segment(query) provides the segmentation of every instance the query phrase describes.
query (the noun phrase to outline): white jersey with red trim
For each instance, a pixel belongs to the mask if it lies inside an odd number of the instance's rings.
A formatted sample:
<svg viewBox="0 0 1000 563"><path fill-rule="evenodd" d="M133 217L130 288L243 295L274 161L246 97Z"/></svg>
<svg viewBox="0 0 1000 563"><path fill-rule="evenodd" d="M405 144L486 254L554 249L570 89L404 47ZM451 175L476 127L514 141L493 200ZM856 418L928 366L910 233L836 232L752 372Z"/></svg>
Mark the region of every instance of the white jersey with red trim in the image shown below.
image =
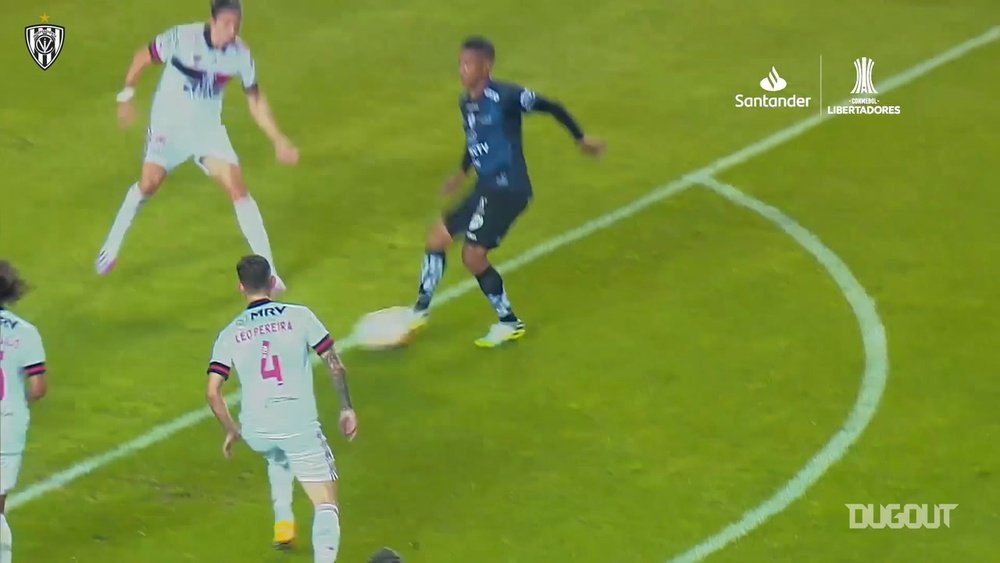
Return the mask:
<svg viewBox="0 0 1000 563"><path fill-rule="evenodd" d="M240 421L245 430L265 434L279 434L298 431L307 425L316 423L318 417L310 358L310 352L321 354L333 346L333 341L329 333L313 312L304 306L266 300L254 301L220 332L213 349L208 372L218 374L227 379L234 368L239 376L241 404Z"/></svg>
<svg viewBox="0 0 1000 563"><path fill-rule="evenodd" d="M222 48L214 48L211 44L208 24L202 23L192 23L173 27L156 36L149 45L149 51L154 61L164 63L164 69L153 100L151 112L151 128L157 130L170 129L177 126L193 128L203 124L221 124L221 112L224 88L231 78L238 76L245 90L253 90L256 86L256 75L254 61L248 48L239 38Z"/></svg>
<svg viewBox="0 0 1000 563"><path fill-rule="evenodd" d="M9 311L0 308L0 416L6 420L10 417L26 420L30 417L25 383L28 378L44 374L46 370L44 349L40 335L35 326Z"/></svg>

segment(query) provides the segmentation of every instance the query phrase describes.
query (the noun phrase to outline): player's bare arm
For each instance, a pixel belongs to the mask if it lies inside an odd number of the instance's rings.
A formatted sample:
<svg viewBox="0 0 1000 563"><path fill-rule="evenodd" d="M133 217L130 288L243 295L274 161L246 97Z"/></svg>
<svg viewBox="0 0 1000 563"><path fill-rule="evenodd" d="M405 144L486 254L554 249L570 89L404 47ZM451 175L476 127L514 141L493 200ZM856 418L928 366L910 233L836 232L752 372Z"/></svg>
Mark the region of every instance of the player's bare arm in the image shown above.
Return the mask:
<svg viewBox="0 0 1000 563"><path fill-rule="evenodd" d="M321 356L330 373L333 384L338 394L342 410L353 409L346 379L346 369L334 347L324 352Z"/></svg>
<svg viewBox="0 0 1000 563"><path fill-rule="evenodd" d="M135 109L132 101L134 97L135 87L144 69L154 63L149 47L143 46L136 51L133 57L130 65L126 73L123 89L117 94L118 108L117 112L119 123L122 127L129 127L135 120Z"/></svg>
<svg viewBox="0 0 1000 563"><path fill-rule="evenodd" d="M47 392L47 383L45 375L36 375L30 377L28 381L28 390L27 395L30 402L35 402L43 398Z"/></svg>
<svg viewBox="0 0 1000 563"><path fill-rule="evenodd" d="M230 413L222 393L222 387L225 380L222 376L216 373L209 373L206 395L207 401L213 413L222 426L226 434L223 446L223 453L226 458L231 457L232 448L235 443L240 438L240 429L233 419Z"/></svg>
<svg viewBox="0 0 1000 563"><path fill-rule="evenodd" d="M459 170L447 179L444 184L442 191L445 195L455 193L467 179L469 175L469 170L472 164L472 159L467 149L463 145L463 155L461 161Z"/></svg>
<svg viewBox="0 0 1000 563"><path fill-rule="evenodd" d="M600 156L606 150L606 143L598 139L586 136L575 120L561 103L541 97L537 97L534 102L533 106L533 110L550 114L571 133L582 151L586 154L592 156Z"/></svg>
<svg viewBox="0 0 1000 563"><path fill-rule="evenodd" d="M298 150L288 137L284 135L278 126L266 97L259 87L255 86L247 90L248 107L251 115L259 127L271 141L274 147L277 160L284 164L295 165L298 161Z"/></svg>
<svg viewBox="0 0 1000 563"><path fill-rule="evenodd" d="M346 378L346 369L335 348L331 347L320 356L330 373L333 384L338 394L341 406L340 425L342 431L348 439L353 440L358 430L357 420L353 408Z"/></svg>

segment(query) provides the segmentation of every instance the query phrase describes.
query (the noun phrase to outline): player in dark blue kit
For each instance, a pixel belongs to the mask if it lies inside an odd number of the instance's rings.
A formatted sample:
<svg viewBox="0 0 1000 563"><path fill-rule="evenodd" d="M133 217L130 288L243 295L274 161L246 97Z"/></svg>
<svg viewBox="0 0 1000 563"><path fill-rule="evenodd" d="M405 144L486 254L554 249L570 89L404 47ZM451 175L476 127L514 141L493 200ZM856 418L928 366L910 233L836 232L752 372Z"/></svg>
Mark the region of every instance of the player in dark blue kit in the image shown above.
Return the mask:
<svg viewBox="0 0 1000 563"><path fill-rule="evenodd" d="M473 166L478 174L475 188L457 207L446 213L432 228L428 235L425 255L422 266L418 300L413 310L412 330L427 324L429 307L435 290L443 275L446 261L445 252L456 236L465 236L462 254L463 264L476 278L499 318L486 335L474 341L478 347L493 347L520 338L525 332L525 324L514 312L505 290L502 278L488 261L488 252L498 246L510 227L530 203L533 194L522 145L522 113L541 112L550 114L567 129L585 154L597 156L604 152L605 143L586 136L576 122L561 105L518 85L493 80L492 73L496 50L490 41L480 36L464 41L460 54L460 74L465 93L460 97L459 105L466 141L460 170L445 183L445 193L455 192L462 184Z"/></svg>

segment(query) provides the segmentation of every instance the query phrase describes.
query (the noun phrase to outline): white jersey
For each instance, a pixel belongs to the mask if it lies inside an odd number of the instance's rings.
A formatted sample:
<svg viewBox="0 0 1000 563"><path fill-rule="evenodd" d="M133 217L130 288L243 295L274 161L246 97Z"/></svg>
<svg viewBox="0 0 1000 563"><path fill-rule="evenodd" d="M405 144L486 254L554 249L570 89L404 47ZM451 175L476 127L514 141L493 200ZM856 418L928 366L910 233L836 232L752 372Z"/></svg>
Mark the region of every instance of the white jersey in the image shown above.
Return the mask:
<svg viewBox="0 0 1000 563"><path fill-rule="evenodd" d="M234 367L240 379L241 412L240 421L245 431L267 434L278 434L298 431L317 422L318 418L310 358L311 351L321 354L333 347L333 341L329 333L313 312L304 306L263 300L252 303L220 332L214 346L208 371L227 378Z"/></svg>
<svg viewBox="0 0 1000 563"><path fill-rule="evenodd" d="M0 418L12 417L26 421L29 417L29 413L25 382L27 378L44 374L46 370L45 355L40 335L35 326L9 311L0 308Z"/></svg>
<svg viewBox="0 0 1000 563"><path fill-rule="evenodd" d="M224 87L232 77L238 76L245 90L253 90L256 86L256 73L253 59L247 46L239 39L219 50L211 45L208 25L204 23L191 23L174 27L156 36L148 48L154 61L162 62L165 66L153 100L151 112L151 128L157 130L168 129L178 126L192 128L204 124L221 124L221 112Z"/></svg>

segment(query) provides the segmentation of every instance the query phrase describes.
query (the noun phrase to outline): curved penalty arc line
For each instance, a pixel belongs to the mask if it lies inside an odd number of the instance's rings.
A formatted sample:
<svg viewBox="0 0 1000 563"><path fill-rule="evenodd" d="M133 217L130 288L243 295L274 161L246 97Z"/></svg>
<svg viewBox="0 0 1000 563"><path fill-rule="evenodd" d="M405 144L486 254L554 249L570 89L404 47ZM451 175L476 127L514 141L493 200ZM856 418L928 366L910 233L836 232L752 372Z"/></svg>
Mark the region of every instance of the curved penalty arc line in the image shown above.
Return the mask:
<svg viewBox="0 0 1000 563"><path fill-rule="evenodd" d="M851 307L858 322L864 351L865 363L861 384L854 406L841 427L828 441L794 476L769 498L756 507L744 513L741 518L683 553L671 559L669 563L689 563L699 561L752 531L771 517L781 512L798 499L836 463L860 437L876 412L887 383L889 361L885 328L878 314L874 301L843 261L815 235L778 209L710 176L698 178L699 183L733 203L756 213L772 223L792 238L815 258L837 284Z"/></svg>

